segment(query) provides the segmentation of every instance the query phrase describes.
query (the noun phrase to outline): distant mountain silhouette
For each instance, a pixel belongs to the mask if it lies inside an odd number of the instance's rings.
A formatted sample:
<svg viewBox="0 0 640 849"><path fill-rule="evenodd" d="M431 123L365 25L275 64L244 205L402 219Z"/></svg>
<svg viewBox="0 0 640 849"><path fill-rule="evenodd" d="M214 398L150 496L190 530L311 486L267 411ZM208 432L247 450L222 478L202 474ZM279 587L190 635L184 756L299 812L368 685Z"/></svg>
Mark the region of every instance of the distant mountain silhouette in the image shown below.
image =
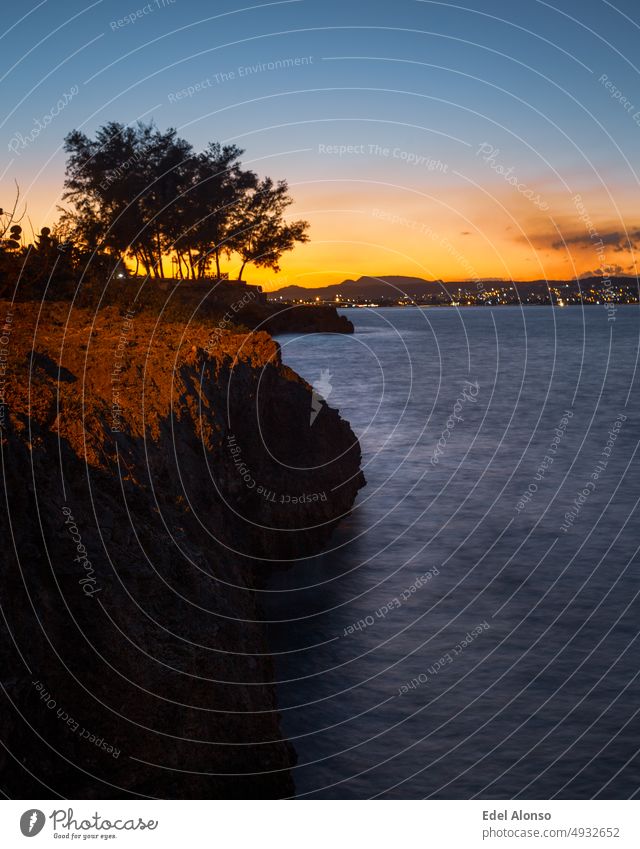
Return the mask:
<svg viewBox="0 0 640 849"><path fill-rule="evenodd" d="M362 276L356 280L347 279L339 283L326 286L309 288L295 285L290 285L269 293L270 298L276 297L285 300L308 299L318 297L324 300L335 300L336 296L347 299L385 298L396 300L404 295L414 299L439 293L456 293L459 289L463 291L477 292L477 282L468 280L458 281L427 280L422 278L397 275L385 275L380 277ZM604 279L596 276L578 280L549 280L515 281L493 278L486 278L482 281L485 288L506 288L510 289L514 286L520 291L545 289L549 286L570 286L577 289L579 282L581 289L602 285ZM636 277L612 277L610 282L628 286L637 286Z"/></svg>
<svg viewBox="0 0 640 849"><path fill-rule="evenodd" d="M437 291L442 291L442 281L430 281L416 277L389 275L380 277L363 276L356 280L348 279L340 283L318 288L307 288L299 286L288 286L269 294L280 296L289 300L319 296L325 299L334 299L336 295L366 298L371 297L379 298L383 297L396 298L406 294L412 296L433 293Z"/></svg>

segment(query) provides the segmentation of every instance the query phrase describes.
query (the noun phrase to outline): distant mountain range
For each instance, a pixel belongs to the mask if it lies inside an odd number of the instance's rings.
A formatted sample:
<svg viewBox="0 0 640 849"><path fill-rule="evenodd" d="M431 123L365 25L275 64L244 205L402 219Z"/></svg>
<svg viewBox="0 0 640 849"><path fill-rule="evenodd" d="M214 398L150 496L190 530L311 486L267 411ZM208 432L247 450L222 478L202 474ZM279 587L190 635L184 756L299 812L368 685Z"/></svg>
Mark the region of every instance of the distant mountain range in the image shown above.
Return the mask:
<svg viewBox="0 0 640 849"><path fill-rule="evenodd" d="M569 287L573 290L595 288L601 288L608 279L610 285L615 285L636 288L638 284L635 277L614 277L610 278L592 277L577 280L550 280L516 281L488 278L481 281L455 281L427 280L422 278L396 275L385 275L380 277L362 276L356 280L348 279L336 284L320 287L309 288L292 285L268 293L268 297L286 300L308 300L318 297L324 300L335 300L336 296L346 300L389 298L395 300L404 296L417 299L444 293L470 292L477 293L479 289L478 282L482 282L484 289L511 289L515 286L518 292L539 292L550 287Z"/></svg>

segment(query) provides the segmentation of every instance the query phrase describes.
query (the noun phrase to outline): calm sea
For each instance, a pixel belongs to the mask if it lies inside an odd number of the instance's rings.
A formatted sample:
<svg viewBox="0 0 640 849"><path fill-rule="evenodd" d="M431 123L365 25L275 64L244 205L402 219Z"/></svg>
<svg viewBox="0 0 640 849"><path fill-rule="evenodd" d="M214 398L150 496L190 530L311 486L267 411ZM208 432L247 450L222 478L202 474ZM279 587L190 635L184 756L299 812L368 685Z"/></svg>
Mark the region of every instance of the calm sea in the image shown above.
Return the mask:
<svg viewBox="0 0 640 849"><path fill-rule="evenodd" d="M341 412L360 439L367 485L324 554L275 573L263 598L274 653L283 728L299 755L294 777L300 798L477 798L630 797L640 789L640 535L638 458L640 310L633 306L620 306L614 315L595 305L588 308L346 309L357 330L354 335L282 336L283 358Z"/></svg>

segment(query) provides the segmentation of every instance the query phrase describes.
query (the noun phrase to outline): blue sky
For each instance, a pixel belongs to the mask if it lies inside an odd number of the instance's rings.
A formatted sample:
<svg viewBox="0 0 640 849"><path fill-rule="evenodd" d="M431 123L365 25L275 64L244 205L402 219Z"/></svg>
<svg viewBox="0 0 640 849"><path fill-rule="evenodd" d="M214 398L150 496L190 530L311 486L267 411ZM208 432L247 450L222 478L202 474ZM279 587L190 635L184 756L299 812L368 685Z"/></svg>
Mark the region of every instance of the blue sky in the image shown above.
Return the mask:
<svg viewBox="0 0 640 849"><path fill-rule="evenodd" d="M63 136L77 126L90 134L106 120L154 119L160 127L174 126L199 149L212 139L236 142L246 149L245 161L260 172L288 179L297 202L295 212L311 220L311 244L298 249L282 266L288 282L332 280L361 273L412 273L453 278L462 274L458 251L483 275L535 277L586 272L596 262L588 243L561 250L553 246L558 236L575 239L585 227L576 215L574 195L580 192L600 233L637 230L640 216L634 216L640 133L640 88L635 58L640 28L640 11L634 2L470 2L461 4L422 2L317 2L308 0L250 5L174 0L100 2L92 4L46 1L4 10L2 129L8 157L0 185L9 194L13 178L20 182L36 227L54 221L64 173ZM628 271L634 268L633 249L616 244L609 261ZM548 205L544 211L504 178L499 166ZM416 238L416 227L406 222L420 222L443 238ZM370 215L375 207L401 220L392 227ZM487 163L477 151L482 144L498 153ZM49 115L48 125L34 136L32 130ZM445 170L429 170L423 163L440 162ZM345 146L357 153L326 153ZM69 101L58 111L55 104L66 94ZM192 97L182 91L201 84Z"/></svg>

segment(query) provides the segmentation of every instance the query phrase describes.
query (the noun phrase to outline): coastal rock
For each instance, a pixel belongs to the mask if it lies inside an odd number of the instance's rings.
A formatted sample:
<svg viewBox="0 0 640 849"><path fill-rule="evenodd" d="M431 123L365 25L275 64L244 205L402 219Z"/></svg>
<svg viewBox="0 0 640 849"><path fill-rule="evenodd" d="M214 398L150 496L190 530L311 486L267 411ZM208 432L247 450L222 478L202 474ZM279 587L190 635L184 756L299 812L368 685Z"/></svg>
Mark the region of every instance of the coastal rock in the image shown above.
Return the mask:
<svg viewBox="0 0 640 849"><path fill-rule="evenodd" d="M260 287L237 281L183 281L167 280L147 283L141 289L139 301L149 311L200 324L209 324L228 328L233 324L240 323L249 330L266 331L271 334L294 333L354 333L354 326L346 316L341 316L333 304L283 304L268 299ZM116 305L128 303L135 288L133 280L111 280L106 287L103 283L95 290L91 287L81 295L84 306L94 306L97 301Z"/></svg>
<svg viewBox="0 0 640 849"><path fill-rule="evenodd" d="M2 583L2 604L6 612L1 653L6 692L4 724L11 749L0 756L7 795L20 798L103 798L134 797L221 798L283 797L291 794L294 753L280 732L271 661L261 620L258 586L268 562L287 561L319 551L363 484L358 441L346 423L326 404L311 424L311 387L281 363L279 347L266 333L241 334L196 324L160 323L147 314L131 315L111 306L94 314L49 304L38 323L38 304L21 303L14 306L1 421L6 504L3 535L11 543Z"/></svg>

